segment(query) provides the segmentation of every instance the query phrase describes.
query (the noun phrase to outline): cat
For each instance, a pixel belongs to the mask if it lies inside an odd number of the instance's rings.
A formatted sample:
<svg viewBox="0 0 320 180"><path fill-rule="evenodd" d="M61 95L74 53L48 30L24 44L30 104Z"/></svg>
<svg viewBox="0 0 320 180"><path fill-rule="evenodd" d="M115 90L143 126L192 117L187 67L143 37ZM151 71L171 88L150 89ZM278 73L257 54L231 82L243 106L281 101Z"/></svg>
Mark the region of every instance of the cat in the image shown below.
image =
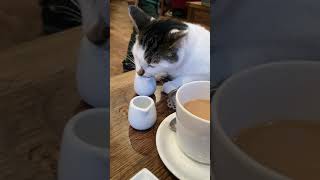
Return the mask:
<svg viewBox="0 0 320 180"><path fill-rule="evenodd" d="M189 82L201 80L205 80L210 81L210 32L200 25L179 21L173 19L161 20L149 16L136 6L129 6L129 16L137 32L136 41L133 46L132 51L136 68L136 73L141 76L150 77L159 77L168 76L170 77L170 81L163 83L163 92L169 94L169 93L178 89L182 85Z"/></svg>

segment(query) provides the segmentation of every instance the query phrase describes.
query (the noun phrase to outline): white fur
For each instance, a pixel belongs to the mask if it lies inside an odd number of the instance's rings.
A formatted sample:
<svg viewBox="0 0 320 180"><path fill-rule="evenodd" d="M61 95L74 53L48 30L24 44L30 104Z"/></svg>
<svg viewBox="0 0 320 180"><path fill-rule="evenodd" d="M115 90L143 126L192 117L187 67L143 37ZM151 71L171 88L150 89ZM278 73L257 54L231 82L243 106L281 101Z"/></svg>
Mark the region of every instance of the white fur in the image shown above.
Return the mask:
<svg viewBox="0 0 320 180"><path fill-rule="evenodd" d="M149 67L144 58L144 54L145 50L139 45L138 40L134 45L132 51L135 59L136 71L140 71L141 67L145 70L145 76L152 76L156 77L159 75L167 74L174 78L172 81L166 82L163 86L163 90L166 94L178 88L182 85L189 82L193 81L202 80L210 80L210 32L201 26L189 23L185 23L188 25L187 33L180 42L178 53L179 58L177 62L172 64L165 60L161 60L159 64L152 65L155 67Z"/></svg>

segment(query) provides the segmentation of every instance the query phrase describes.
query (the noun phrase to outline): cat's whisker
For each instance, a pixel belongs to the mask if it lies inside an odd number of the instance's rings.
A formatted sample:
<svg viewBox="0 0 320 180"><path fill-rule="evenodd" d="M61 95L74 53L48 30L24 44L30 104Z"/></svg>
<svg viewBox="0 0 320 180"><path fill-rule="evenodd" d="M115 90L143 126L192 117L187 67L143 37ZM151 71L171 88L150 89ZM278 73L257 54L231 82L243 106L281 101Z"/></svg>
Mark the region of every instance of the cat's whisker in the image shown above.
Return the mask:
<svg viewBox="0 0 320 180"><path fill-rule="evenodd" d="M81 23L81 20L79 19L74 18L70 17L69 18L65 18L67 19L78 23Z"/></svg>
<svg viewBox="0 0 320 180"><path fill-rule="evenodd" d="M78 2L74 0L70 0L72 4L76 6L76 7L80 9L79 3Z"/></svg>
<svg viewBox="0 0 320 180"><path fill-rule="evenodd" d="M135 64L134 60L129 60L134 64Z"/></svg>
<svg viewBox="0 0 320 180"><path fill-rule="evenodd" d="M127 59L134 64L135 64L134 59L130 58L132 57L126 56L125 55L124 59Z"/></svg>
<svg viewBox="0 0 320 180"><path fill-rule="evenodd" d="M81 13L75 10L68 7L62 6L54 6L57 8L66 10L68 11L64 11L66 14L70 12L70 13L74 13L74 15L76 15L80 17L81 17Z"/></svg>
<svg viewBox="0 0 320 180"><path fill-rule="evenodd" d="M129 59L128 60L133 63L135 62Z"/></svg>
<svg viewBox="0 0 320 180"><path fill-rule="evenodd" d="M127 58L130 59L132 61L134 61L134 59L130 57Z"/></svg>
<svg viewBox="0 0 320 180"><path fill-rule="evenodd" d="M69 17L81 19L81 18L82 17L77 14L73 14L69 12L63 11L59 11L57 10L56 12L65 14L69 16Z"/></svg>
<svg viewBox="0 0 320 180"><path fill-rule="evenodd" d="M127 59L133 63L135 63L133 58L132 58L128 56L127 55Z"/></svg>

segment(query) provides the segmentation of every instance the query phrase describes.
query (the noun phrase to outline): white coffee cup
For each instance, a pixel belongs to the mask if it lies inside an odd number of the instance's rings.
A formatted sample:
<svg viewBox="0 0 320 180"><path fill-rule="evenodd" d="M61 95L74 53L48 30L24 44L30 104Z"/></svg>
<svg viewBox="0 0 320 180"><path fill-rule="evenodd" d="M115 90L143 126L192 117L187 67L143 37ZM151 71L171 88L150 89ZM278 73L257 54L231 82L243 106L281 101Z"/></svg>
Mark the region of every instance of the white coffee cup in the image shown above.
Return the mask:
<svg viewBox="0 0 320 180"><path fill-rule="evenodd" d="M92 106L97 107L104 107L104 108L108 107L109 101L109 92L107 91L108 87L109 77L109 67L107 57L109 57L109 49L97 46L91 42L85 37L84 37L81 42L78 58L77 68L76 73L76 79L78 92L81 97L84 101Z"/></svg>
<svg viewBox="0 0 320 180"><path fill-rule="evenodd" d="M177 120L176 129L177 137L176 135L178 145L185 154L192 159L202 163L210 164L210 121L200 118L194 115L185 109L183 105L187 102L192 100L201 99L205 99L210 100L210 81L196 81L185 84L178 89L176 96L176 111L177 115L176 120Z"/></svg>
<svg viewBox="0 0 320 180"><path fill-rule="evenodd" d="M212 160L214 164L211 173L215 175L216 179L221 180L239 179L248 180L287 180L291 179L277 171L259 162L247 153L242 151L231 139L243 129L254 127L258 124L266 123L271 120L275 121L295 120L316 121L320 121L320 114L319 110L320 104L320 98L319 94L320 90L320 62L305 61L293 61L269 63L253 67L235 74L224 82L218 90L213 98L212 137ZM305 164L307 169L309 164ZM299 156L304 154L296 154Z"/></svg>
<svg viewBox="0 0 320 180"><path fill-rule="evenodd" d="M147 96L136 96L130 101L128 117L129 122L131 126L135 129L140 130L144 130L148 129L152 127L156 121L157 114L156 113L155 103L154 103L153 99Z"/></svg>
<svg viewBox="0 0 320 180"><path fill-rule="evenodd" d="M109 141L108 136L109 130L108 109L104 108L97 108L80 112L69 120L64 129L58 166L58 180L102 180L109 179L109 152L108 147Z"/></svg>

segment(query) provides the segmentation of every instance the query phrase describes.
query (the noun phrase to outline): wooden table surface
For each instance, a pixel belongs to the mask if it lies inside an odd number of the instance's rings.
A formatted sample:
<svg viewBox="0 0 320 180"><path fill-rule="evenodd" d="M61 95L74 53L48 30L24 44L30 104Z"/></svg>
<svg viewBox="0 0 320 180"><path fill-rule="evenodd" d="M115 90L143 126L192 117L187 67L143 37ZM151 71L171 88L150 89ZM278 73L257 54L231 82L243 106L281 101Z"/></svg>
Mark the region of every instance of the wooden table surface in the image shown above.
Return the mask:
<svg viewBox="0 0 320 180"><path fill-rule="evenodd" d="M165 117L174 112L168 108L166 102L167 96L161 92L160 86L156 92L154 98L156 102L157 116L157 121L155 126L149 130L141 131L134 130L129 124L128 119L128 106L130 101L135 95L133 87L134 72L128 72L111 78L110 85L110 125L110 168L111 166L110 175L110 179L129 179L143 168L147 168L160 179L176 179L164 165L157 152L155 138L157 128Z"/></svg>
<svg viewBox="0 0 320 180"><path fill-rule="evenodd" d="M56 180L56 173L59 148L61 137L65 123L77 112L87 108L80 104L80 98L76 90L75 73L77 53L81 36L80 28L75 28L70 30L52 35L39 38L39 39L19 45L13 48L0 52L0 142L0 180Z"/></svg>
<svg viewBox="0 0 320 180"><path fill-rule="evenodd" d="M198 1L194 2L195 1L187 2L186 1L187 11L187 20L190 22L203 25L205 27L208 29L210 29L211 22L210 19L210 7L203 5L202 2Z"/></svg>

